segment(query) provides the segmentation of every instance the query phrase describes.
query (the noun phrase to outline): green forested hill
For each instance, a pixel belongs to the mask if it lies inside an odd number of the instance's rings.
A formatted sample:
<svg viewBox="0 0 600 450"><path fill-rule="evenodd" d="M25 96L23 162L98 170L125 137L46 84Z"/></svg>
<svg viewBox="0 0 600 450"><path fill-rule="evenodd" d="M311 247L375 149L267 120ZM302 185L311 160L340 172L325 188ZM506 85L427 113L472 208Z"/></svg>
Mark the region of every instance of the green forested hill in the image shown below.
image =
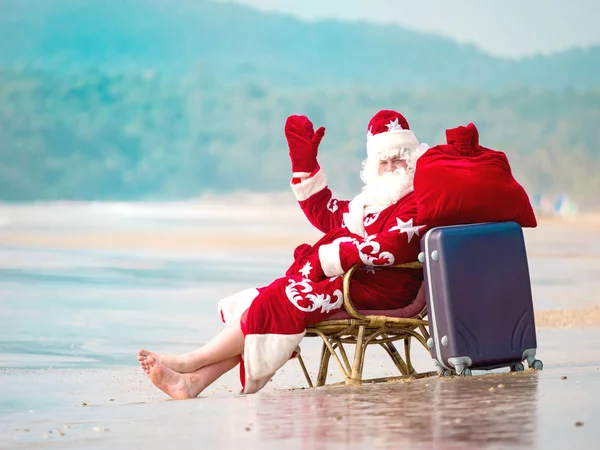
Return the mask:
<svg viewBox="0 0 600 450"><path fill-rule="evenodd" d="M201 71L177 78L154 75L111 75L92 73L69 76L46 72L1 70L0 76L0 200L181 198L195 196L207 191L258 190L285 190L291 173L282 129L287 114L305 113L318 125L327 126L319 157L334 187L340 192L356 192L359 186L358 170L365 155L365 127L370 117L382 107L403 111L420 140L431 145L444 141L444 129L473 121L480 129L482 145L507 152L517 177L531 193L565 191L584 204L598 206L600 187L600 90L538 90L522 88L493 93L471 88L420 91L391 86L349 88L268 88L251 82L233 86L222 84Z"/></svg>
<svg viewBox="0 0 600 450"><path fill-rule="evenodd" d="M585 205L599 205L600 46L515 61L493 57L472 46L394 26L330 21L307 23L287 16L263 12L235 4L202 0L0 0L0 200L183 198L213 191L285 189L290 173L282 127L289 113L307 114L316 124L328 127L320 158L335 189L354 194L360 185L358 174L365 151L365 124L378 109L391 108L404 112L420 140L433 145L444 140L444 129L473 121L480 128L483 145L507 151L518 178L531 193L565 191Z"/></svg>

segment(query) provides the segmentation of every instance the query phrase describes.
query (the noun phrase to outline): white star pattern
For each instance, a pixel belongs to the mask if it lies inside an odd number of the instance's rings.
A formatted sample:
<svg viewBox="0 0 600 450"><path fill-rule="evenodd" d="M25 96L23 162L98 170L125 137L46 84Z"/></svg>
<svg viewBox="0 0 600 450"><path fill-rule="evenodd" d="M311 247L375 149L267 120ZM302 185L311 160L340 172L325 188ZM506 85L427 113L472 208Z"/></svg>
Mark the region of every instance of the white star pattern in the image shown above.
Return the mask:
<svg viewBox="0 0 600 450"><path fill-rule="evenodd" d="M386 126L388 129L388 131L401 130L403 129L399 123L398 124L398 119L397 117L394 121L390 121Z"/></svg>
<svg viewBox="0 0 600 450"><path fill-rule="evenodd" d="M304 278L308 278L308 274L309 276L311 269L312 271L312 267L309 261L299 270L299 272Z"/></svg>
<svg viewBox="0 0 600 450"><path fill-rule="evenodd" d="M405 222L400 219L396 217L397 225L389 229L390 232L398 230L401 233L407 233L408 241L409 243L415 234L420 237L419 230L425 226L413 226L413 220L412 218Z"/></svg>

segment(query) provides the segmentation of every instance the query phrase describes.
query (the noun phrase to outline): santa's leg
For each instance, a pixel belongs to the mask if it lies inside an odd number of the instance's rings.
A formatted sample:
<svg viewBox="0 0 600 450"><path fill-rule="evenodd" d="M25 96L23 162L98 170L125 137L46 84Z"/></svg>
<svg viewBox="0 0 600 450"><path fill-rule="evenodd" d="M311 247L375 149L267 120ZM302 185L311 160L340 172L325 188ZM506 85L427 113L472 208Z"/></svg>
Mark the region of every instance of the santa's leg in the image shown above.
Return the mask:
<svg viewBox="0 0 600 450"><path fill-rule="evenodd" d="M162 354L142 349L138 350L138 360L143 370L149 375L150 368L146 360L151 357L173 370L180 373L190 373L200 368L206 363L202 361L202 352L198 351L184 354ZM250 288L242 291L228 297L224 298L219 301L218 308L222 320L228 324L237 324L239 328L240 317L260 292L262 288ZM200 362L193 355L200 352ZM238 354L243 352L241 350Z"/></svg>
<svg viewBox="0 0 600 450"><path fill-rule="evenodd" d="M288 276L276 280L259 294L241 319L242 329L245 335L244 362L244 393L253 393L259 391L266 383L291 357L306 333L306 324L319 322L340 309L343 304L342 285L342 277L313 282L302 277Z"/></svg>
<svg viewBox="0 0 600 450"><path fill-rule="evenodd" d="M190 373L208 365L242 354L244 350L244 336L241 330L239 323L234 323L225 327L221 332L205 345L199 349L192 352L178 355L161 355L142 349L138 352L140 363L145 372L149 373L150 367L149 362L150 358L161 363L176 372L183 373Z"/></svg>
<svg viewBox="0 0 600 450"><path fill-rule="evenodd" d="M174 371L150 355L147 360L147 364L149 368L149 376L153 384L172 398L179 399L195 398L205 389L225 373L234 368L239 363L239 356L231 357L222 361L204 367L192 373L182 374Z"/></svg>

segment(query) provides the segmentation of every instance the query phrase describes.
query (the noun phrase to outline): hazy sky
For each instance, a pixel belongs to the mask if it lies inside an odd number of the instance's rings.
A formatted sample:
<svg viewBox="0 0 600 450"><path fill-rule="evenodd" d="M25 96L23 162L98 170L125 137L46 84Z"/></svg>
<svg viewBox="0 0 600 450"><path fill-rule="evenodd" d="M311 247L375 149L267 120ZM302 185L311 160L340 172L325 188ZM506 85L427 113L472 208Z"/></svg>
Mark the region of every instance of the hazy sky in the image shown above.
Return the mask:
<svg viewBox="0 0 600 450"><path fill-rule="evenodd" d="M591 44L600 44L600 0L387 0L222 0L248 4L263 9L291 13L306 19L317 19L327 17L354 20L360 19L381 22L391 22L416 29L430 31L445 35L461 42L468 42L496 55L517 57L541 52L545 53L577 46L587 46Z"/></svg>

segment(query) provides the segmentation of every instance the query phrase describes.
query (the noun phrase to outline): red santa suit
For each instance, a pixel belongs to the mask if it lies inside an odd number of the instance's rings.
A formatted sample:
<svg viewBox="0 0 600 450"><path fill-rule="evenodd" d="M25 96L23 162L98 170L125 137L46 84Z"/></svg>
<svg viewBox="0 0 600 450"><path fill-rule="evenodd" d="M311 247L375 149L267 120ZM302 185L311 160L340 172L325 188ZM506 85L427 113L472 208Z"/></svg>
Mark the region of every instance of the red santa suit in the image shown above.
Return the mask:
<svg viewBox="0 0 600 450"><path fill-rule="evenodd" d="M328 318L343 307L342 275L354 265L363 266L355 273L351 287L351 296L358 309L394 309L404 307L413 301L422 283L422 271L413 269L385 271L382 267L415 261L420 251L420 240L428 227L415 224L417 206L412 189L390 205L377 207L368 204L363 193L349 201L335 199L327 185L324 171L317 166L312 172L304 171L302 179L294 178L291 187L307 219L325 235L314 245L302 244L294 251L294 261L284 276L273 281L270 285L244 291L220 301L219 308L223 321L229 324L239 320L245 339L245 346L241 361L240 372L244 392L250 393L258 391L292 355L306 332L306 328ZM367 144L368 158L377 157L381 152L407 149L415 151L421 147L402 115L392 111L381 111L370 121Z"/></svg>

